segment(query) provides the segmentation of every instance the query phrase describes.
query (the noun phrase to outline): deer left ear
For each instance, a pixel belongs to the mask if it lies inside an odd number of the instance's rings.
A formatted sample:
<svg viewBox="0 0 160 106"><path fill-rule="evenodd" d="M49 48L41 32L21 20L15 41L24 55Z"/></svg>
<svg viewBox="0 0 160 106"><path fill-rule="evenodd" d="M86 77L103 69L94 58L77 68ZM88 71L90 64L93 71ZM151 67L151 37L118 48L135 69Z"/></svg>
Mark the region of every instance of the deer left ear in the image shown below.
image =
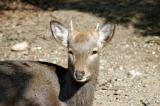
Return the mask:
<svg viewBox="0 0 160 106"><path fill-rule="evenodd" d="M106 44L107 43L111 40L114 34L115 26L115 24L105 24L103 25L98 27L98 35L99 33L98 44L99 48L101 48L105 46Z"/></svg>
<svg viewBox="0 0 160 106"><path fill-rule="evenodd" d="M52 34L56 40L57 41L63 45L63 46L67 47L68 45L68 36L69 32L67 28L62 24L59 22L55 21L51 21L50 23Z"/></svg>

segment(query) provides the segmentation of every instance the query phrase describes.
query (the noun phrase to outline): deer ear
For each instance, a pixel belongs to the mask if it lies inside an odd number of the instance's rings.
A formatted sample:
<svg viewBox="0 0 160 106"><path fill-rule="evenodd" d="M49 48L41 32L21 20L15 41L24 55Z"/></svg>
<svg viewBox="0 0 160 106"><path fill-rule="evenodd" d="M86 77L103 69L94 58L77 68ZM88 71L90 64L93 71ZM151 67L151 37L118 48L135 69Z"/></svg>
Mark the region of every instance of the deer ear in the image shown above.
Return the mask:
<svg viewBox="0 0 160 106"><path fill-rule="evenodd" d="M99 38L98 39L98 44L99 48L101 48L105 46L105 44L109 42L113 36L114 35L115 25L113 24L105 24L98 27L98 29Z"/></svg>
<svg viewBox="0 0 160 106"><path fill-rule="evenodd" d="M60 43L66 47L68 46L68 35L69 31L68 30L64 25L59 22L55 21L51 21L50 24L51 29L52 33L52 34L54 37L56 41Z"/></svg>

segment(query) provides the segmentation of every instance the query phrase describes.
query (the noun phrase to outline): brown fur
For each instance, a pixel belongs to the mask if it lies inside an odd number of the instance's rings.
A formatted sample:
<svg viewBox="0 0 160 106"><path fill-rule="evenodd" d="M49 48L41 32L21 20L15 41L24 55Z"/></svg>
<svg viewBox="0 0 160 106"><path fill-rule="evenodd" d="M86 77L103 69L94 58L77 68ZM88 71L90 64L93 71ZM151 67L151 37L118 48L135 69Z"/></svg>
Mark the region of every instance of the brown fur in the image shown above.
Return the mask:
<svg viewBox="0 0 160 106"><path fill-rule="evenodd" d="M23 61L1 61L0 64L0 106L60 106L58 96L60 91L58 79L55 73L56 65L48 66L39 62ZM45 104L47 105L42 105Z"/></svg>
<svg viewBox="0 0 160 106"><path fill-rule="evenodd" d="M44 62L22 61L1 61L0 64L0 106L65 106L66 102L68 106L91 106L93 101L96 82L96 77L92 80L86 83L79 83L74 80L71 73L66 69L60 66L58 66L54 64ZM96 72L94 76L98 76ZM61 100L64 103L60 104Z"/></svg>
<svg viewBox="0 0 160 106"><path fill-rule="evenodd" d="M86 41L88 41L91 35L90 32L79 32L76 34L75 41L76 43L80 43Z"/></svg>
<svg viewBox="0 0 160 106"><path fill-rule="evenodd" d="M66 77L64 81L64 84L61 85L60 98L60 100L66 102L68 106L92 106L94 97L94 93L96 88L97 80L99 69L99 54L97 54L97 56L94 60L94 61L87 62L88 58L90 55L89 51L92 52L92 50L96 47L97 47L96 41L98 40L94 39L92 39L97 37L97 35L95 35L89 32L80 32L75 35L73 35L73 37L70 41L69 49L71 49L75 57L75 61L73 64L72 60L69 55L68 67L71 72L66 74ZM91 77L89 81L84 83L79 83L74 80L76 79L73 79L73 73L76 71L85 71L86 75L88 72L91 73ZM86 68L88 70L85 70L85 66ZM91 44L86 44L89 43Z"/></svg>

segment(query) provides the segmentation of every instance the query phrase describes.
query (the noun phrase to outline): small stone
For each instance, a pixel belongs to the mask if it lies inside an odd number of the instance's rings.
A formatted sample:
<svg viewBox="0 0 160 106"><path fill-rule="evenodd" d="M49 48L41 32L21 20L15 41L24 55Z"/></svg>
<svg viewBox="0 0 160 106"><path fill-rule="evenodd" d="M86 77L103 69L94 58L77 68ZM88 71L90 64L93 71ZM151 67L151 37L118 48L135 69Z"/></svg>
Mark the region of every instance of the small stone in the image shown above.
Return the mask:
<svg viewBox="0 0 160 106"><path fill-rule="evenodd" d="M119 69L122 70L124 69L123 66L120 66Z"/></svg>
<svg viewBox="0 0 160 106"><path fill-rule="evenodd" d="M38 47L35 49L40 50L42 49L42 47Z"/></svg>
<svg viewBox="0 0 160 106"><path fill-rule="evenodd" d="M155 51L153 51L152 53L154 56L155 52Z"/></svg>
<svg viewBox="0 0 160 106"><path fill-rule="evenodd" d="M34 47L30 50L34 51L37 50L41 50L43 48L41 47Z"/></svg>
<svg viewBox="0 0 160 106"><path fill-rule="evenodd" d="M101 71L103 69L105 68L102 66L100 66Z"/></svg>
<svg viewBox="0 0 160 106"><path fill-rule="evenodd" d="M25 41L24 42L18 43L12 46L11 49L13 51L23 51L28 49L29 47L29 43Z"/></svg>
<svg viewBox="0 0 160 106"><path fill-rule="evenodd" d="M124 46L127 48L130 46L127 44Z"/></svg>
<svg viewBox="0 0 160 106"><path fill-rule="evenodd" d="M131 70L130 72L129 70L129 75L133 76L131 77L134 78L138 76L141 76L143 74L135 70Z"/></svg>

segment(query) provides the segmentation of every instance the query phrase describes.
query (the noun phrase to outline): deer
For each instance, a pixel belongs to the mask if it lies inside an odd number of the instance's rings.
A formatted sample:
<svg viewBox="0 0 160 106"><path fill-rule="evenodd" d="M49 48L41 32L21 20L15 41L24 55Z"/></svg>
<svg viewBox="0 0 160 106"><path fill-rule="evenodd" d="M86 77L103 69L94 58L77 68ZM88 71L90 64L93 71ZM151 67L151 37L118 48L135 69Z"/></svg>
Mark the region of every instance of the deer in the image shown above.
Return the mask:
<svg viewBox="0 0 160 106"><path fill-rule="evenodd" d="M115 24L107 23L97 27L95 30L85 32L76 31L73 26L72 21L71 22L71 26L72 27L68 28L60 22L53 20L50 24L52 34L55 40L62 45L67 48L68 52L68 68L65 68L59 65L47 62L40 61L22 60L6 60L0 61L0 106L92 106L94 98L94 93L96 89L97 81L99 70L99 53L101 49L103 49L106 44L110 41L114 34L115 28Z"/></svg>

